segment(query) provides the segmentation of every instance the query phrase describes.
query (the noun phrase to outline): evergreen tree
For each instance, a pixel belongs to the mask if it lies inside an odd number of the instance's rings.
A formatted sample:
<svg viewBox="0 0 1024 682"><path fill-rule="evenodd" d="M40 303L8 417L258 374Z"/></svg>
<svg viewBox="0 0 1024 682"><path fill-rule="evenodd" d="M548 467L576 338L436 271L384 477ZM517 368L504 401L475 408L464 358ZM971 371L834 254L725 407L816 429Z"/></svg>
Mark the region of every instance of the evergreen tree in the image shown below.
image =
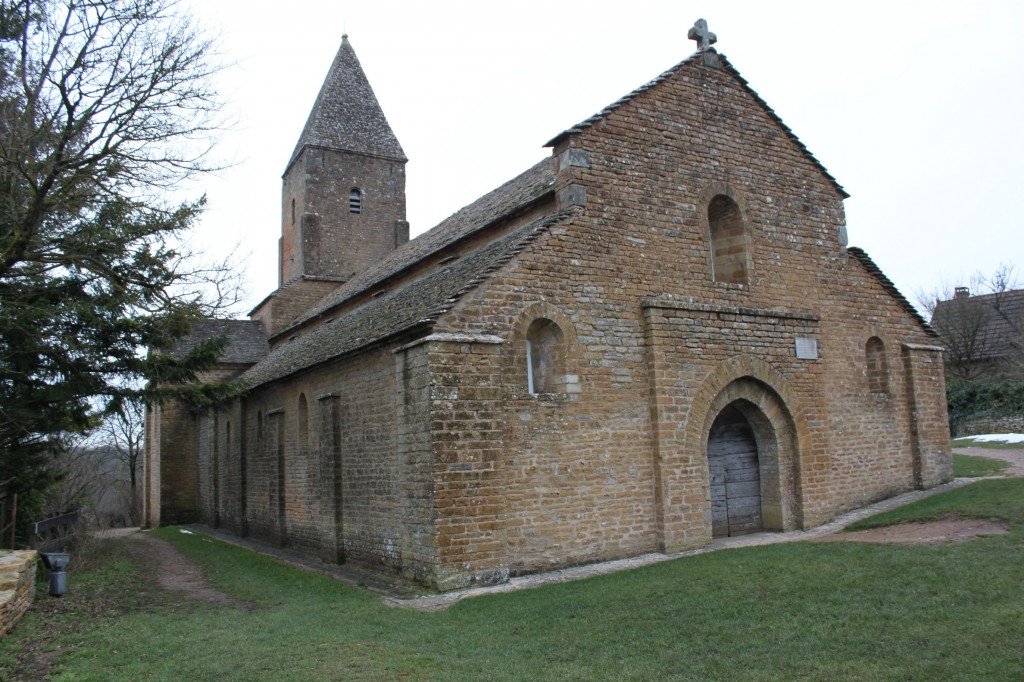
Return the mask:
<svg viewBox="0 0 1024 682"><path fill-rule="evenodd" d="M0 0L0 486L28 502L53 478L45 457L61 435L90 429L102 411L116 409L122 400L142 394L158 400L161 388L187 382L212 363L225 340L205 342L184 358L158 352L175 346L195 320L233 302L237 281L226 264L205 268L182 246L202 210L203 199L170 206L164 198L167 188L207 167L208 140L217 127L211 44L176 10L174 0ZM221 387L214 387L195 399L211 399Z"/></svg>

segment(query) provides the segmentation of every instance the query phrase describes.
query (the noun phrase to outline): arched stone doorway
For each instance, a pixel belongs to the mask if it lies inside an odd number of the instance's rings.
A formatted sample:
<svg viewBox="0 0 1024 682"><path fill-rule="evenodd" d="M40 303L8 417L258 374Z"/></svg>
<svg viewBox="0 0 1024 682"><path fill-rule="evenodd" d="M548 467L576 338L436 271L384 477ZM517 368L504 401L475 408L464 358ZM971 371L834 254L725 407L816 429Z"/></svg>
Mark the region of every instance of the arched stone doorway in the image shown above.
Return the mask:
<svg viewBox="0 0 1024 682"><path fill-rule="evenodd" d="M655 464L655 494L659 548L671 552L707 544L713 538L708 437L717 418L724 412L723 423L729 422L727 408L735 409L745 419L756 445L760 498L761 529L766 532L795 530L803 526L803 487L800 434L808 432L804 411L797 396L789 389L787 378L765 361L748 356L736 356L723 362L705 379L689 401L690 411L679 420L665 419L659 426ZM666 395L674 395L675 386L669 386Z"/></svg>
<svg viewBox="0 0 1024 682"><path fill-rule="evenodd" d="M742 377L730 383L712 400L704 426L703 449L707 456L711 530L712 538L756 532L792 530L800 526L799 470L795 426L791 414L779 394L768 385L751 377Z"/></svg>
<svg viewBox="0 0 1024 682"><path fill-rule="evenodd" d="M709 432L707 449L709 473L712 525L712 537L743 535L763 530L762 513L761 474L757 439L751 424L734 403L724 408L715 419Z"/></svg>

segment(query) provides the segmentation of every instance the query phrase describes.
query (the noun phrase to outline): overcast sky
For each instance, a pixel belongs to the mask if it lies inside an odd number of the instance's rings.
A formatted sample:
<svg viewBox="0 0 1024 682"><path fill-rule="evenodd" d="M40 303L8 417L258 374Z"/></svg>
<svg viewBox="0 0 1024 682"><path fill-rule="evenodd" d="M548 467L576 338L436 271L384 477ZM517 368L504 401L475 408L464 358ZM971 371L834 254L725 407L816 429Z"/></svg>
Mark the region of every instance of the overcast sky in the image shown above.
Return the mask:
<svg viewBox="0 0 1024 682"><path fill-rule="evenodd" d="M203 26L218 34L224 62L222 89L234 126L224 134L218 152L235 165L198 185L211 206L196 233L199 244L216 255L238 242L247 258L247 311L276 287L282 172L345 31L407 156L408 217L413 237L548 155L543 143L687 57L696 48L685 33L702 16L718 37L717 47L851 195L845 202L850 245L862 246L905 295L960 284L976 271L988 273L1007 263L1024 279L1021 203L1024 172L1024 4L1018 0L805 2L648 0L518 0L512 4L470 0L288 0L183 0Z"/></svg>

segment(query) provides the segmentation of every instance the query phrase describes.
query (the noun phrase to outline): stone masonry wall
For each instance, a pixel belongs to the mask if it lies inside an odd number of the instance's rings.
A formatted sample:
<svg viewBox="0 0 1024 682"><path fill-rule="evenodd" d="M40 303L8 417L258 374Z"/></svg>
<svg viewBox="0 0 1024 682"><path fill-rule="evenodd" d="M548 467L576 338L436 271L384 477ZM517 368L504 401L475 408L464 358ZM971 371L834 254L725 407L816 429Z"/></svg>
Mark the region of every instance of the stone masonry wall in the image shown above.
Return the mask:
<svg viewBox="0 0 1024 682"><path fill-rule="evenodd" d="M435 400L440 400L431 373L430 346L426 343L419 343L395 352L396 384L399 398L396 412L397 438L395 445L399 467L399 481L402 560L401 571L403 576L437 588L439 581L437 556L438 552L437 518L442 512L435 496L437 462L433 445L432 429L426 427L433 424L431 410Z"/></svg>
<svg viewBox="0 0 1024 682"><path fill-rule="evenodd" d="M284 330L302 314L338 286L339 281L319 281L304 279L299 279L276 291L251 312L250 319L261 322L269 337L273 337Z"/></svg>
<svg viewBox="0 0 1024 682"><path fill-rule="evenodd" d="M913 417L918 411L945 412L944 384L941 377L912 391L912 378L904 361L904 344L928 344L933 342L879 284L853 258L838 259L833 268L817 275L827 286L829 305L822 307L823 325L831 329L823 354L827 367L824 400L827 414L831 468L830 495L834 501L832 513L840 513L921 485L914 471L920 468ZM887 377L883 390L874 390L868 377L867 342L873 337L882 341ZM944 474L936 473L929 486L949 479L952 474L948 437L929 446L945 451L949 466Z"/></svg>
<svg viewBox="0 0 1024 682"><path fill-rule="evenodd" d="M193 494L196 500L196 512L194 517L175 521L163 517L161 523L181 523L201 521L215 527L223 527L241 535L245 535L245 526L238 504L239 499L238 492L242 484L242 473L238 456L241 417L237 403L223 409L195 415L189 413L190 427L187 441L195 451L193 458L196 478L193 482ZM228 380L239 373L239 368L224 367L204 373L203 380L211 382ZM177 460L165 449L162 455L166 469L179 467L183 464ZM174 442L187 442L179 435Z"/></svg>
<svg viewBox="0 0 1024 682"><path fill-rule="evenodd" d="M204 521L334 562L347 561L429 582L434 562L430 494L432 461L425 426L428 382L424 377L425 357L421 349L398 354L379 348L252 392L244 401L203 418L200 445L203 472L201 494Z"/></svg>
<svg viewBox="0 0 1024 682"><path fill-rule="evenodd" d="M35 592L35 578L39 555L33 550L22 550L0 551L0 638L10 633L31 606Z"/></svg>
<svg viewBox="0 0 1024 682"><path fill-rule="evenodd" d="M582 133L565 137L554 151L561 161L555 191L585 206L583 216L552 229L438 324L441 333L499 334L502 345L504 453L491 455L491 446L452 444L446 462L501 457L497 485L486 482L483 471L448 488L446 506L496 512L493 537L466 537L465 551L441 555L451 582L489 575L502 566L515 573L699 544L709 535L707 490L703 483L673 492L658 482L706 476L706 430L714 416L693 408L717 409L731 383L750 375L783 398L761 401L780 425L791 421L796 454L778 483L797 501L788 523L806 527L821 524L849 506L913 487L913 446L900 351L902 343L928 343L932 337L847 254L838 237L844 214L838 188L726 70L695 63L611 112ZM525 389L525 346L518 331L537 317L557 319L568 340L565 374L574 378L577 392L533 397ZM738 207L746 235L747 284L713 281L707 208L716 195L727 195ZM877 334L888 347L890 397L884 401L867 391L863 344ZM466 529L453 518L450 532L439 526L440 546L464 536ZM645 331L644 301L658 302L649 311L674 310L671 323L661 311ZM814 347L811 358L797 358L797 337ZM675 437L674 454L656 450ZM662 377L649 373L649 352ZM930 391L923 403L940 404Z"/></svg>
<svg viewBox="0 0 1024 682"><path fill-rule="evenodd" d="M905 343L902 348L907 377L908 407L913 453L914 482L918 488L929 488L949 480L953 477L951 447L947 405L945 401L943 355L942 347Z"/></svg>
<svg viewBox="0 0 1024 682"><path fill-rule="evenodd" d="M830 502L824 495L827 471L817 454L824 438L814 399L821 391L823 364L820 358L796 356L796 343L822 338L818 319L813 315L684 303L667 300L653 300L644 303L646 333L657 458L655 482L659 516L659 547L673 551L710 542L707 452L707 434L715 417L727 403L740 398L752 406L773 426L775 445L765 439L759 443L762 481L763 513L766 530L790 530L802 527L805 515ZM775 501L770 515L768 499ZM737 382L747 382L740 391Z"/></svg>
<svg viewBox="0 0 1024 682"><path fill-rule="evenodd" d="M146 413L144 441L144 460L142 472L143 498L143 525L150 528L159 526L161 502L160 496L161 476L160 452L161 432L163 422L161 405L149 404L146 408Z"/></svg>
<svg viewBox="0 0 1024 682"><path fill-rule="evenodd" d="M159 452L159 524L191 523L199 519L199 512L198 485L200 476L197 452L196 417L183 403L171 401L160 407Z"/></svg>
<svg viewBox="0 0 1024 682"><path fill-rule="evenodd" d="M957 435L962 436L989 434L1018 433L1024 433L1024 415L1012 415L1001 417L990 417L973 419L963 422Z"/></svg>
<svg viewBox="0 0 1024 682"><path fill-rule="evenodd" d="M442 589L467 586L473 583L498 583L507 579L508 570L503 561L506 532L503 497L508 493L503 479L505 415L502 408L501 367L501 346L493 341L468 339L463 341L433 341L427 349L431 377L429 431L433 449L432 477L437 517L433 531L437 534L437 585ZM465 566L473 566L468 576Z"/></svg>
<svg viewBox="0 0 1024 682"><path fill-rule="evenodd" d="M248 434L244 420L245 416L237 401L223 409L199 417L199 458L202 474L200 478L200 493L202 517L205 522L216 528L223 528L239 535L245 535L247 531L245 507L246 499L245 492L247 460L243 456L247 449L245 439Z"/></svg>
<svg viewBox="0 0 1024 682"><path fill-rule="evenodd" d="M283 181L281 264L281 284L299 275L346 279L376 262L399 245L409 240L405 211L405 162L319 148L306 148L286 172ZM363 191L360 213L351 213L349 207L349 191L354 188Z"/></svg>

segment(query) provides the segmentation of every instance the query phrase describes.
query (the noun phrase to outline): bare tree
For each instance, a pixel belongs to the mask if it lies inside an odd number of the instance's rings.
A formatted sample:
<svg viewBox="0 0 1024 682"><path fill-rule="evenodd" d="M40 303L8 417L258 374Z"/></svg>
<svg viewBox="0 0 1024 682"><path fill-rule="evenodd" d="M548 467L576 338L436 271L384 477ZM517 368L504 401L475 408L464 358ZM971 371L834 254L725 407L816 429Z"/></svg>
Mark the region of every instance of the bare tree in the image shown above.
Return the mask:
<svg viewBox="0 0 1024 682"><path fill-rule="evenodd" d="M133 512L128 471L120 453L112 444L105 425L96 434L68 434L57 440L49 455L49 467L59 482L46 490L35 520L56 516L69 511L83 511L82 523L102 526L134 524L137 515Z"/></svg>
<svg viewBox="0 0 1024 682"><path fill-rule="evenodd" d="M94 442L106 448L117 462L117 476L125 485L121 486L125 491L124 506L133 525L137 524L141 517L141 502L139 494L138 480L144 455L145 417L145 407L141 400L131 399L123 402L118 409L107 417Z"/></svg>
<svg viewBox="0 0 1024 682"><path fill-rule="evenodd" d="M76 435L69 435L51 452L51 467L59 473L61 483L52 489L46 499L41 515L45 517L55 516L65 512L86 507L92 507L105 485L104 481L105 477L96 449L87 438Z"/></svg>
<svg viewBox="0 0 1024 682"><path fill-rule="evenodd" d="M994 373L1015 374L1024 369L1024 354L1022 321L1014 306L1017 298L1013 291L1020 286L1020 279L1015 275L1013 266L1004 264L999 266L991 275L976 273L965 286L951 287L947 285L930 292L919 292L916 296L921 307L929 312L932 326L939 334L946 349L947 372L951 378L963 381L975 381L990 377Z"/></svg>

